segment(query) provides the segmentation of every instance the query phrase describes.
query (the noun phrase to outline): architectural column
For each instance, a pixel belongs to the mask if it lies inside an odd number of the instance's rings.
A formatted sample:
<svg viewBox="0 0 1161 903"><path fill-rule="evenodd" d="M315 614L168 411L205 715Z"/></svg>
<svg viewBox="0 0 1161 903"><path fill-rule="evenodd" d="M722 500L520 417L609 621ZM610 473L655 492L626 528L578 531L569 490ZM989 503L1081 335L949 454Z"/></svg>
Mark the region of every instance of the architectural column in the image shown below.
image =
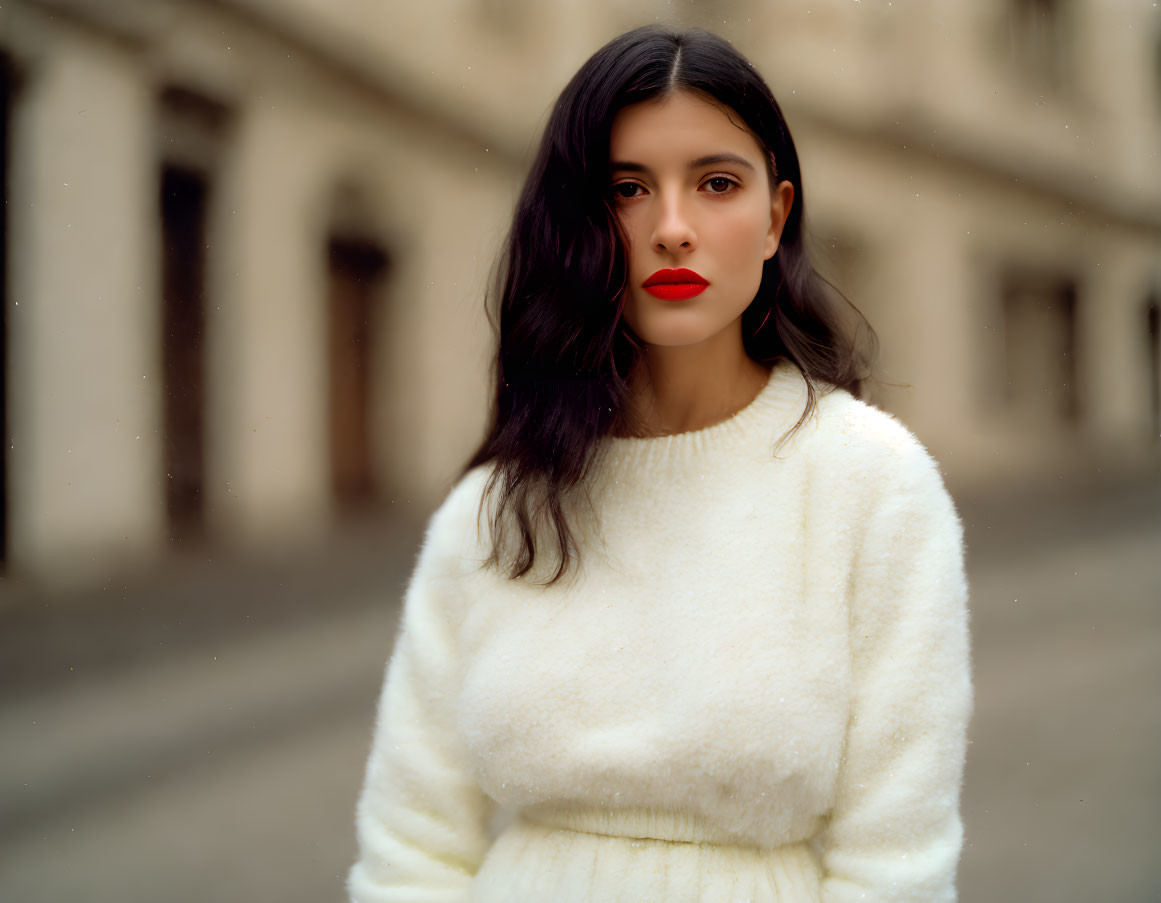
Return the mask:
<svg viewBox="0 0 1161 903"><path fill-rule="evenodd" d="M972 399L978 377L972 347L973 323L972 294L979 281L971 271L968 244L952 205L925 194L936 189L924 185L917 196L902 201L906 209L891 225L892 242L879 245L881 273L876 286L882 323L873 323L880 332L886 381L909 384L907 388L884 387L884 400L933 452L946 457L956 449L962 430L972 421Z"/></svg>
<svg viewBox="0 0 1161 903"><path fill-rule="evenodd" d="M209 264L212 302L207 313L209 402L208 517L214 530L237 539L260 544L299 536L328 527L331 513L326 400L327 395L324 224L312 221L306 194L316 185L319 159L310 124L294 115L295 104L279 95L267 94L265 103L240 109L233 148L222 166L216 214L211 223L221 253Z"/></svg>
<svg viewBox="0 0 1161 903"><path fill-rule="evenodd" d="M159 468L157 175L151 149L151 89L132 59L114 44L62 39L31 68L14 101L11 141L10 266L10 539L12 568L56 581L83 581L119 562L155 553L162 543L163 510Z"/></svg>
<svg viewBox="0 0 1161 903"><path fill-rule="evenodd" d="M981 328L975 303L980 291L980 275L973 269L970 240L952 199L947 199L931 208L914 237L913 252L917 268L912 304L915 348L917 423L930 432L927 443L950 473L958 469L954 457L957 451L965 459L975 455L973 423L982 370L976 338Z"/></svg>

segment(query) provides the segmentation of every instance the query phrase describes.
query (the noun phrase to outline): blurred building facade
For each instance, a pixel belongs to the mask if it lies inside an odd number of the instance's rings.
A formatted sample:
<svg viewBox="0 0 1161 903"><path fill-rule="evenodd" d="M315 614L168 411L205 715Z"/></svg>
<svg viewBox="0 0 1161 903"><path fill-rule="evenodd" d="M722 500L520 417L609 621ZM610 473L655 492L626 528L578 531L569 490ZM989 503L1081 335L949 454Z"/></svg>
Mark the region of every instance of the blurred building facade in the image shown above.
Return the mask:
<svg viewBox="0 0 1161 903"><path fill-rule="evenodd" d="M5 184L2 525L4 558L11 573L71 583L200 542L268 545L324 533L347 513L409 500L423 510L439 500L486 424L491 340L482 294L524 172L550 105L571 73L605 39L651 21L706 26L733 40L763 71L786 113L798 145L819 265L869 318L881 337L884 381L871 398L909 424L942 462L954 491L1050 481L1091 469L1156 470L1161 450L1161 18L1149 4L1092 0L988 0L976 3L744 2L437 0L424 4L347 0L12 0L0 10Z"/></svg>

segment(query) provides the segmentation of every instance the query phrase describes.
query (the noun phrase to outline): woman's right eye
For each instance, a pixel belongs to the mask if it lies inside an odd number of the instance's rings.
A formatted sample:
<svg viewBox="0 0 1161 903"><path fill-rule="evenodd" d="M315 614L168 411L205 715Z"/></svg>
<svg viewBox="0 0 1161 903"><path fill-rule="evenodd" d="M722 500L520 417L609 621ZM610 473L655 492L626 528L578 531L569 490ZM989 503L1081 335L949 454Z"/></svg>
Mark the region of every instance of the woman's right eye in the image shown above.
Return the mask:
<svg viewBox="0 0 1161 903"><path fill-rule="evenodd" d="M631 198L637 196L636 190L643 188L639 184L631 182L621 182L613 185L612 192L615 198Z"/></svg>

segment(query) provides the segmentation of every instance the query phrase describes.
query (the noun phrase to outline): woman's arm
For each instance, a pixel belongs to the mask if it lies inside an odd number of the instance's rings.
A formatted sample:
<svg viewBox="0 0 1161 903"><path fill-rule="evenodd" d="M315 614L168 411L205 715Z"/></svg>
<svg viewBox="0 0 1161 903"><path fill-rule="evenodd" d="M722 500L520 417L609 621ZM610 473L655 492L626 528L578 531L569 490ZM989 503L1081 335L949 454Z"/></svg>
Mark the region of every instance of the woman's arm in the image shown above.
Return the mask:
<svg viewBox="0 0 1161 903"><path fill-rule="evenodd" d="M853 679L852 708L834 808L822 838L824 875L822 903L897 901L948 903L956 899L955 874L963 841L959 805L968 727L973 702L962 525L936 464L917 441L900 452L902 458L867 525L853 575L851 623Z"/></svg>
<svg viewBox="0 0 1161 903"><path fill-rule="evenodd" d="M433 518L405 597L401 625L380 698L376 728L356 817L360 854L348 877L348 890L354 903L459 903L468 900L468 888L489 844L487 824L493 802L475 784L466 750L456 729L454 706L459 678L454 603L457 582L451 569L440 564L455 553L455 523L447 502Z"/></svg>

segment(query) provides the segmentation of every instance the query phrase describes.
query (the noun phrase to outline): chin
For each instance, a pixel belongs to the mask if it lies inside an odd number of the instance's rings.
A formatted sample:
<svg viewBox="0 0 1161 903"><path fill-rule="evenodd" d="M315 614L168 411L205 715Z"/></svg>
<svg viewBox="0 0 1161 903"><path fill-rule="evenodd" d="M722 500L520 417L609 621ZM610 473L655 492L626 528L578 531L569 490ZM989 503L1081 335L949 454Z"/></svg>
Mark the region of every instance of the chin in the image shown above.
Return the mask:
<svg viewBox="0 0 1161 903"><path fill-rule="evenodd" d="M635 335L647 345L665 347L679 347L696 345L706 341L726 328L727 324L709 323L702 317L688 312L672 311L647 317L643 320L636 318L626 318Z"/></svg>
<svg viewBox="0 0 1161 903"><path fill-rule="evenodd" d="M673 326L669 327L654 324L652 327L634 328L634 332L643 343L652 346L675 347L694 345L706 340L710 335L707 331L703 330Z"/></svg>
<svg viewBox="0 0 1161 903"><path fill-rule="evenodd" d="M661 333L642 338L646 345L657 347L685 347L697 345L707 340L710 336L703 333Z"/></svg>

